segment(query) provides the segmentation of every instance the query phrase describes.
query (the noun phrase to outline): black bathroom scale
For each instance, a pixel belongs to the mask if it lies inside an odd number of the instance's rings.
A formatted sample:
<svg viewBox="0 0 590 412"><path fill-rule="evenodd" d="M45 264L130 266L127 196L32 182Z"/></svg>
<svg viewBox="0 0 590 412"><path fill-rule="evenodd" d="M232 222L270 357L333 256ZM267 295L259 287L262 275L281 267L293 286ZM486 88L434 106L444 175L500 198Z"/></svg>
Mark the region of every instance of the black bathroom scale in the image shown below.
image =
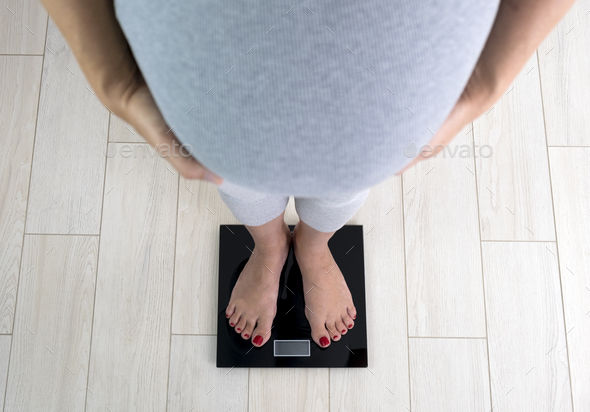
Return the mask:
<svg viewBox="0 0 590 412"><path fill-rule="evenodd" d="M367 367L367 345L364 270L363 225L346 225L336 232L327 244L349 287L357 312L354 327L341 337L340 341L334 341L326 348L321 348L311 339L311 329L305 315L304 293L300 269L294 257L292 247L281 274L276 316L274 320L270 339L260 348L252 345L251 340L245 340L230 325L225 313L234 286L241 272L251 255L254 248L254 241L244 225L220 225L218 306L217 367ZM295 227L290 225L291 231Z"/></svg>

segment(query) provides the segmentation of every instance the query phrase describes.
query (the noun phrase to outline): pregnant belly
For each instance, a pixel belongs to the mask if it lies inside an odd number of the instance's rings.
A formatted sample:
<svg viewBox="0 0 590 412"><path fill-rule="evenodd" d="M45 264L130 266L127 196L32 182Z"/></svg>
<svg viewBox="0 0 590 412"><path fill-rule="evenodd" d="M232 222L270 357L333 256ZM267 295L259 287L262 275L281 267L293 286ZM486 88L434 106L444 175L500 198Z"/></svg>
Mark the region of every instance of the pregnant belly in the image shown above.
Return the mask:
<svg viewBox="0 0 590 412"><path fill-rule="evenodd" d="M180 140L191 146L193 153L204 165L228 180L251 189L269 193L310 196L361 191L389 177L411 160L403 154L410 143L425 144L441 125L462 91L482 49L494 19L497 3L484 1L424 2L371 1L354 3L330 1L303 6L280 1L236 4L231 7L212 1L182 2L119 0L116 4L117 15L142 72L162 113Z"/></svg>

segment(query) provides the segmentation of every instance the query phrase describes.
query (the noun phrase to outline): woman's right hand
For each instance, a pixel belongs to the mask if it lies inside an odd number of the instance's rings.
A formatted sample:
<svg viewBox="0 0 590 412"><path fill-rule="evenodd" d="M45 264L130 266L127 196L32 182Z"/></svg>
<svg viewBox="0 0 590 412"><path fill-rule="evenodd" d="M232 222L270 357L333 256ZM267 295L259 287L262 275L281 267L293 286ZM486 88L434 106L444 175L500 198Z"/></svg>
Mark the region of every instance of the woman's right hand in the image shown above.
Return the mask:
<svg viewBox="0 0 590 412"><path fill-rule="evenodd" d="M153 98L142 76L138 71L129 84L115 92L110 92L103 102L114 114L127 122L155 149L161 157L165 157L184 179L196 179L205 180L220 185L224 180L207 169L192 156L192 146L189 151L180 149L183 144L178 140L164 119Z"/></svg>

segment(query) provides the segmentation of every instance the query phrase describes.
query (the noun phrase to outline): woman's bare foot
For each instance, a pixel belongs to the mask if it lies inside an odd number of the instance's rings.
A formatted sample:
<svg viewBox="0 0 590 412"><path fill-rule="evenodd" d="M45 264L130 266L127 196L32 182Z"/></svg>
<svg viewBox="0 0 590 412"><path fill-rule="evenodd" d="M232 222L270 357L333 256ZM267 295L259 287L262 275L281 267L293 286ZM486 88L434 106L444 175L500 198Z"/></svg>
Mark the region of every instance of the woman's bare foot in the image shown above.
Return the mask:
<svg viewBox="0 0 590 412"><path fill-rule="evenodd" d="M295 227L292 235L295 256L301 270L306 304L305 313L311 327L313 340L321 347L326 347L330 345L331 340L338 341L354 324L356 313L351 294L345 280L328 247L327 242L333 234L319 232L300 221Z"/></svg>
<svg viewBox="0 0 590 412"><path fill-rule="evenodd" d="M281 272L288 255L291 242L291 236L289 228L284 222L281 214L282 228L266 238L267 242L256 242L251 256L237 280L231 295L230 301L226 309L226 316L229 320L231 326L245 339L252 339L253 345L259 347L266 343L271 336L270 332L274 318L276 314L279 283ZM255 242L257 236L253 235Z"/></svg>

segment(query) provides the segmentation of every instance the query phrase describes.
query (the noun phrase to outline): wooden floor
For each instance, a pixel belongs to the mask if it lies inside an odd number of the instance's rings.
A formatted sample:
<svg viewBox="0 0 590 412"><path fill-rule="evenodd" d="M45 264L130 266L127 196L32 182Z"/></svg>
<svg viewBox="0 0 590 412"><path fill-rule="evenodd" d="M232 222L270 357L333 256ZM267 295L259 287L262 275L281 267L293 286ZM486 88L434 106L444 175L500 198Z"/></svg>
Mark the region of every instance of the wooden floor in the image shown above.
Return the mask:
<svg viewBox="0 0 590 412"><path fill-rule="evenodd" d="M150 154L137 132L112 115L95 97L64 40L37 0L0 0L0 162L0 400L4 411L181 411L496 411L590 411L590 91L590 0L579 1L537 50L503 98L490 111L464 129L452 143L457 155L434 158L373 188L366 202L349 223L364 225L365 237L369 369L216 369L215 364L217 273L219 224L238 224L211 184L181 179L166 161ZM292 199L285 216L290 225L297 222ZM462 149L476 145L469 156Z"/></svg>

